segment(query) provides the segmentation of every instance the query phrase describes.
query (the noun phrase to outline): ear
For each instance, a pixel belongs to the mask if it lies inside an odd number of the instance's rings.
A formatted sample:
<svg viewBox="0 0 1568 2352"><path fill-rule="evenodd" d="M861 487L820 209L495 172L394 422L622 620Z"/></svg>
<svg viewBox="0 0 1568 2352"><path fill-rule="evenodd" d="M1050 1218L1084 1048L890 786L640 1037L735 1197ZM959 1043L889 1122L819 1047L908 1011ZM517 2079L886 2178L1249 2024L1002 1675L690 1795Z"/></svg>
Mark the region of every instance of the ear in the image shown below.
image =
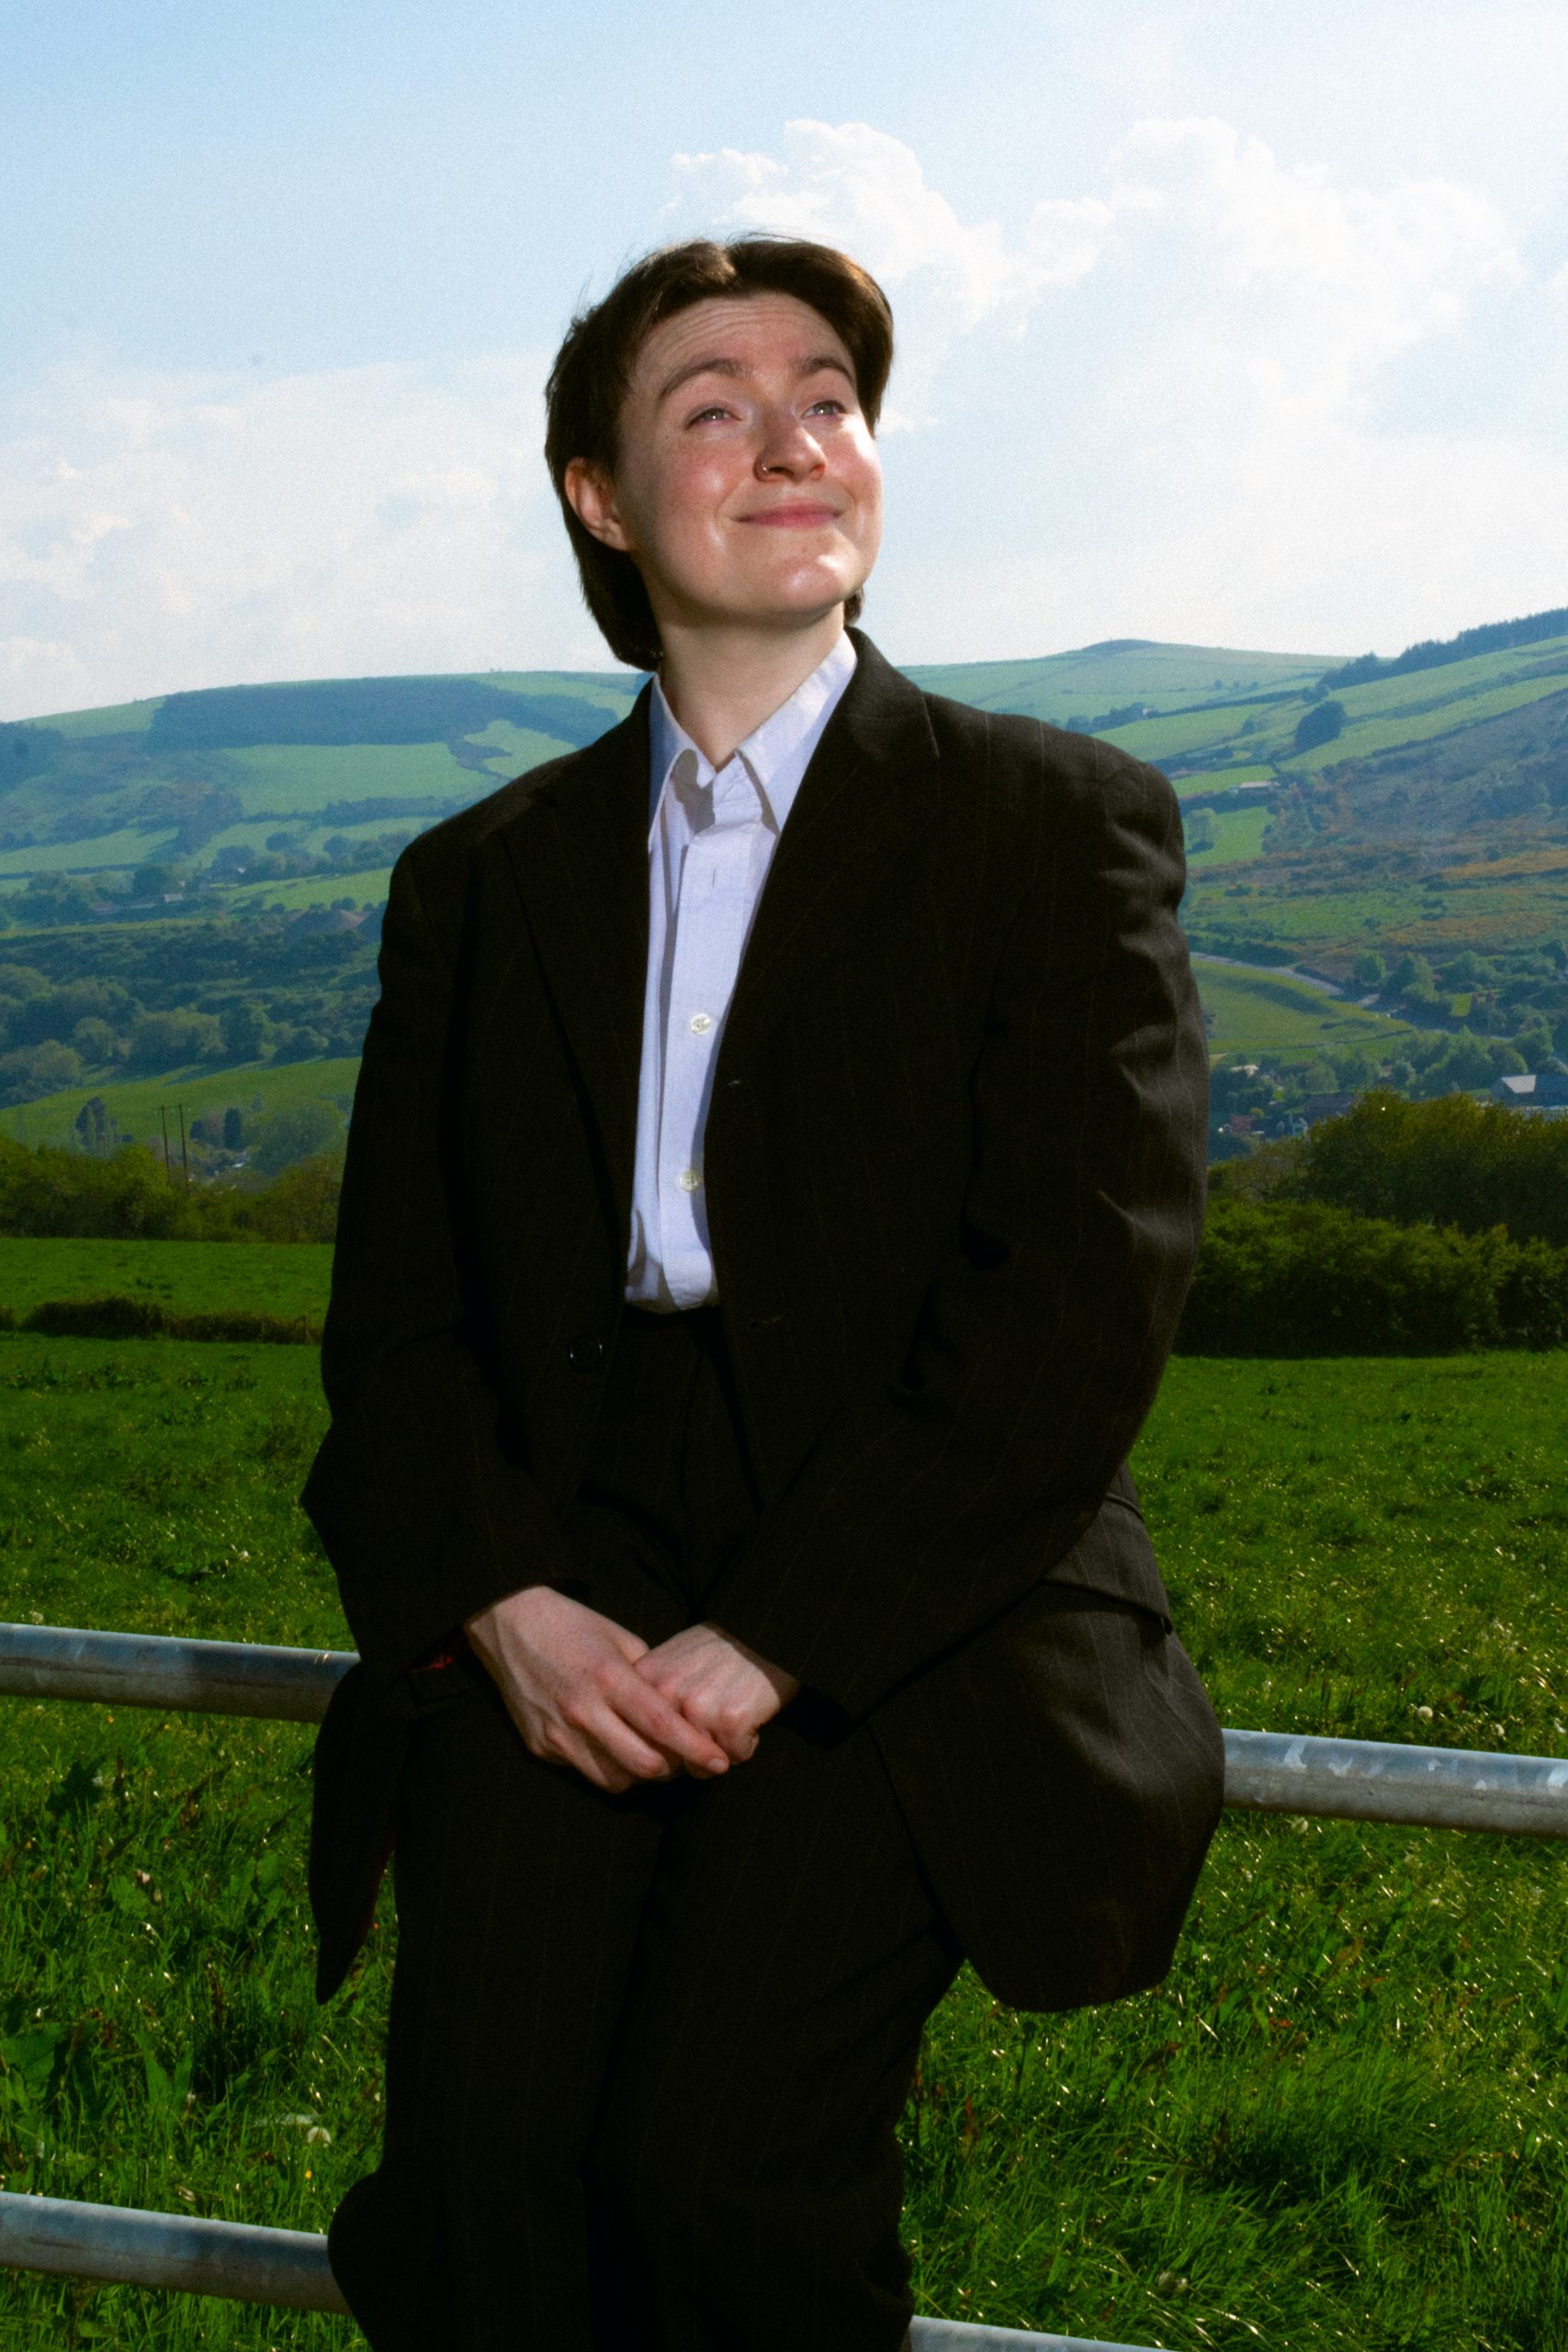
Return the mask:
<svg viewBox="0 0 1568 2352"><path fill-rule="evenodd" d="M585 459L574 458L568 462L563 481L566 496L585 529L607 547L630 553L630 541L619 514L613 483L603 469Z"/></svg>

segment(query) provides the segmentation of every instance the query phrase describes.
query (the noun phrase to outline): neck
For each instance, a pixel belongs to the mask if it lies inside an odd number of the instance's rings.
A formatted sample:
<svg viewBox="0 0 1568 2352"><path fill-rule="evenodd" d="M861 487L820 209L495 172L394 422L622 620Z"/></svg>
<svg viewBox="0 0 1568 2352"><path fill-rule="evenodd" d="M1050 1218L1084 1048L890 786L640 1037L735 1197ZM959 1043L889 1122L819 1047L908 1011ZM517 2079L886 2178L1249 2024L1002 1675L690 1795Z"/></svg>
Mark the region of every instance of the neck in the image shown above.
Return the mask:
<svg viewBox="0 0 1568 2352"><path fill-rule="evenodd" d="M660 685L675 718L716 770L722 767L747 737L786 701L820 664L844 630L842 604L805 627L771 634L753 629L685 628L661 621L664 655L660 671Z"/></svg>

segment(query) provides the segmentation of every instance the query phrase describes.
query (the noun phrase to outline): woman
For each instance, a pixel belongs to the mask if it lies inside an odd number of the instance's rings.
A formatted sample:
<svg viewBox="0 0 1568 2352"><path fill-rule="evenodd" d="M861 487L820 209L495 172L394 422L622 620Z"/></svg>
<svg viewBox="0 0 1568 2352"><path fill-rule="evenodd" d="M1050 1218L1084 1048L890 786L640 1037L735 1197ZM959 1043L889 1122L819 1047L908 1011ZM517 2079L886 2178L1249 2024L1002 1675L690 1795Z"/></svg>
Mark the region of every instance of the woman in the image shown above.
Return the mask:
<svg viewBox="0 0 1568 2352"><path fill-rule="evenodd" d="M376 2352L449 2345L472 2352L897 2352L910 2318L895 2132L926 2018L966 1955L1000 1998L1042 2008L1113 1998L1163 1974L1219 1811L1219 1729L1179 1641L1124 1461L1157 1386L1195 1254L1201 1211L1207 1051L1176 912L1183 880L1179 818L1167 780L1099 742L920 694L853 627L882 536L875 422L893 353L886 299L848 256L806 241L755 237L653 253L572 325L550 379L547 453L593 615L618 658L655 673L628 719L421 837L395 870L352 1134L322 1367L333 1419L306 1491L362 1652L319 1747L311 1866L326 1997L359 1940L389 1839L399 1915L382 2162L333 2216L332 2265Z"/></svg>

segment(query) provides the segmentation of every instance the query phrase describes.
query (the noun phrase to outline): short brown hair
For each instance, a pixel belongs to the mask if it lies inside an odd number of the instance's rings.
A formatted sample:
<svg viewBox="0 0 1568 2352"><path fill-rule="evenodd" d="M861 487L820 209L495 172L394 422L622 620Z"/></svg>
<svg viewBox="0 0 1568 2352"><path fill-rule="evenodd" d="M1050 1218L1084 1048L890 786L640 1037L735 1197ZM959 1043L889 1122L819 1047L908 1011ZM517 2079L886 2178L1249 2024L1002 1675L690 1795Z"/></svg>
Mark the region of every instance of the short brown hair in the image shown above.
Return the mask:
<svg viewBox="0 0 1568 2352"><path fill-rule="evenodd" d="M582 525L565 494L566 469L573 459L583 460L614 478L623 404L640 348L653 327L699 300L773 292L789 294L816 310L837 332L853 361L858 399L868 425L874 430L893 357L892 310L880 286L858 263L832 246L756 232L725 244L699 239L658 249L627 268L602 300L575 317L554 361L547 390L546 458L578 563L585 602L616 658L635 667L653 669L662 656L658 629L639 570L631 557L599 541ZM858 619L863 599L859 590L845 603L848 620Z"/></svg>

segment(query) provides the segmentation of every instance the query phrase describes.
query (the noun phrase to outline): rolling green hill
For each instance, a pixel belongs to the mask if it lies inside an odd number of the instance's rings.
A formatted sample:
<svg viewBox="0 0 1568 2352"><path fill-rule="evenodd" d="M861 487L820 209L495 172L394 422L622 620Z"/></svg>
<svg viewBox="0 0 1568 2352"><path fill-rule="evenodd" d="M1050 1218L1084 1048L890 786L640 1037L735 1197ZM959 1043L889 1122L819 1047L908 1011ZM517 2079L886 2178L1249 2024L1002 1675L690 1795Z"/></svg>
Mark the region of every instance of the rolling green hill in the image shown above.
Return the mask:
<svg viewBox="0 0 1568 2352"><path fill-rule="evenodd" d="M392 859L413 834L518 772L592 741L627 711L640 680L609 671L310 681L180 694L0 727L0 1105L32 1140L65 1133L96 1095L123 1135L156 1133L159 1104L184 1102L187 1115L344 1096L374 993L378 910ZM918 682L987 710L1025 712L1105 739L1165 769L1183 798L1190 880L1182 915L1195 947L1230 962L1200 967L1213 1050L1314 1057L1386 1069L1410 1050L1413 1032L1472 1030L1494 1050L1568 1051L1568 611L1485 628L1384 662L1119 639L1032 661L917 666ZM1299 965L1337 984L1338 996L1234 967Z"/></svg>

